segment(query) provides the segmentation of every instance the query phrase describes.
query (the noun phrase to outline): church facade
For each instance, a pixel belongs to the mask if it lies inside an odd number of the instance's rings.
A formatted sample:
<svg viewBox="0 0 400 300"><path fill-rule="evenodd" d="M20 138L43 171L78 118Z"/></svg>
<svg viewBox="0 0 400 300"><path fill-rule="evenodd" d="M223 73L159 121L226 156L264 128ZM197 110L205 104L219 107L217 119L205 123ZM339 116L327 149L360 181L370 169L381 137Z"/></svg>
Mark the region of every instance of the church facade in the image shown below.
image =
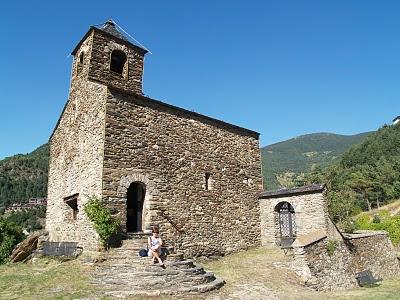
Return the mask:
<svg viewBox="0 0 400 300"><path fill-rule="evenodd" d="M144 57L147 50L131 41L111 20L98 27L91 27L72 52L74 57L69 98L50 140L50 157L46 227L51 241L77 242L86 250L96 250L99 245L99 238L85 214L83 208L89 197L94 196L102 199L114 216L120 220L123 233L147 232L153 224L160 226L163 238L187 256L210 255L222 255L260 244L260 218L258 198L262 188L261 162L258 133L250 130L152 99L143 95L142 82Z"/></svg>

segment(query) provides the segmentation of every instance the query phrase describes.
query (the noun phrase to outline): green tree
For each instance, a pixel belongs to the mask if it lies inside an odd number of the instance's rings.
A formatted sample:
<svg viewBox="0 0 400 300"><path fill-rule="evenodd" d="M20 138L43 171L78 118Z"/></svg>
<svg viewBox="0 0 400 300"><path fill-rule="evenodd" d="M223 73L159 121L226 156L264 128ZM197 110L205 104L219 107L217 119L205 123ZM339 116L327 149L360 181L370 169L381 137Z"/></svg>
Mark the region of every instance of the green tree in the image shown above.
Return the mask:
<svg viewBox="0 0 400 300"><path fill-rule="evenodd" d="M22 232L21 228L15 224L0 217L0 264L7 262L12 251L17 244L23 240L25 236Z"/></svg>

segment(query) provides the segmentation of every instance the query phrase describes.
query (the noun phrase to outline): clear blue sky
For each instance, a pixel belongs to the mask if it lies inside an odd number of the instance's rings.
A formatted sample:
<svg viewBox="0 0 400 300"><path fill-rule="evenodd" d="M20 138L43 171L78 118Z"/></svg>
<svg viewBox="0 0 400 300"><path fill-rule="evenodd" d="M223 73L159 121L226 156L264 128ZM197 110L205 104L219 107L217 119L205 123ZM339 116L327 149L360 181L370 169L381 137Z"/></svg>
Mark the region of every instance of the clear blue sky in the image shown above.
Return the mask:
<svg viewBox="0 0 400 300"><path fill-rule="evenodd" d="M400 1L299 1L160 1L96 1L6 1L1 4L0 81L0 158L18 153L26 153L47 141L67 100L72 58L67 56L92 24L97 24L111 18L153 52L145 58L144 92L148 96L260 132L262 146L303 134L317 132L331 132L343 134L352 134L376 129L400 114Z"/></svg>

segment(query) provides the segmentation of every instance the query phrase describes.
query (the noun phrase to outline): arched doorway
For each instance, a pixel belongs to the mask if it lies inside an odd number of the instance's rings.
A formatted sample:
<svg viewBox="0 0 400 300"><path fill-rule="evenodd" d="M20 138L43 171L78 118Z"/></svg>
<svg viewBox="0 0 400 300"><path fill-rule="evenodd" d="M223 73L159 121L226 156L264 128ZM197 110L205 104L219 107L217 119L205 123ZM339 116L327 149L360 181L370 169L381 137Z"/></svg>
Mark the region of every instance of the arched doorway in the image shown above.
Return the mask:
<svg viewBox="0 0 400 300"><path fill-rule="evenodd" d="M134 182L130 184L130 185L127 191L127 204L126 217L127 215L126 224L126 232L137 232L142 231L143 223L142 217L143 215L143 206L146 190L145 185L140 182Z"/></svg>
<svg viewBox="0 0 400 300"><path fill-rule="evenodd" d="M295 212L292 205L288 202L281 202L275 207L275 211L277 214L277 219L279 227L279 245L283 248L289 248L292 244L295 239L296 234Z"/></svg>

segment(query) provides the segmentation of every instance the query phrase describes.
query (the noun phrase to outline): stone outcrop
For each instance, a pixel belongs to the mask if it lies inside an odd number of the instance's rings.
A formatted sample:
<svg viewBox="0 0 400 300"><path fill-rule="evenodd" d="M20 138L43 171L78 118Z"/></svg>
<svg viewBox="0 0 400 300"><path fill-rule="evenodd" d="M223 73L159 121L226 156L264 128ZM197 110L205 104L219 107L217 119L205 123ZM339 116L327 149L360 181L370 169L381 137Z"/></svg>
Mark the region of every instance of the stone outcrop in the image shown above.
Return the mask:
<svg viewBox="0 0 400 300"><path fill-rule="evenodd" d="M164 261L166 268L164 269L158 265L153 265L149 257L139 257L138 252L146 243L146 237L129 240L125 240L120 248L114 248L107 253L104 261L95 264L95 270L91 276L91 284L98 287L106 296L117 297L121 298L133 296L146 296L177 295L195 293L201 293L222 287L225 282L221 279L216 279L212 273L206 271L191 260L174 260L171 255Z"/></svg>
<svg viewBox="0 0 400 300"><path fill-rule="evenodd" d="M36 232L31 234L24 240L15 247L10 257L10 261L14 263L16 262L25 261L31 258L32 253L36 250L39 237L43 234L40 232Z"/></svg>

